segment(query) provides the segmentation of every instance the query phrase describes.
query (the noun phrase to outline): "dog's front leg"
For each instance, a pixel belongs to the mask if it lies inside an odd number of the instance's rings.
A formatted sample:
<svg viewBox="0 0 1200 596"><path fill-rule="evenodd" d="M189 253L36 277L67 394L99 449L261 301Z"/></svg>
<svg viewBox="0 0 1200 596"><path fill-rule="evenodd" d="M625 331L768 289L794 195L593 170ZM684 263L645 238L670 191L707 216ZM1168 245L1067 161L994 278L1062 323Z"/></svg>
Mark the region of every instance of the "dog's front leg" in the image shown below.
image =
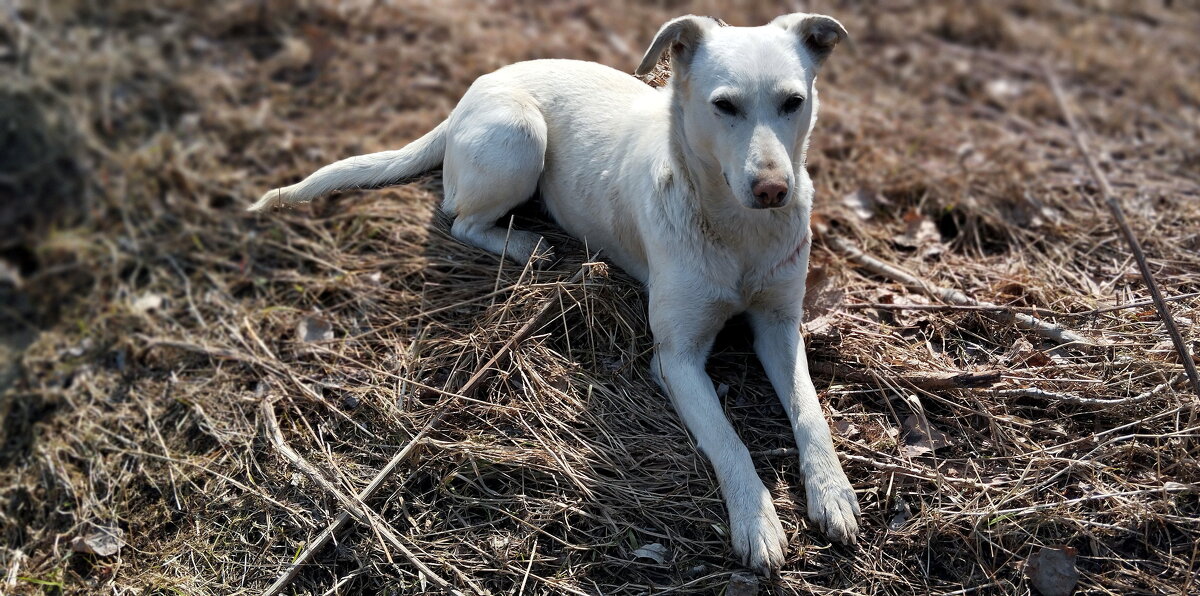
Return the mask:
<svg viewBox="0 0 1200 596"><path fill-rule="evenodd" d="M658 292L651 290L650 318L656 345L651 367L654 375L670 398L677 412L700 449L711 462L728 509L731 545L743 564L764 575L777 571L782 565L787 539L776 513L770 494L755 472L749 452L726 417L704 365L713 340L726 315L715 308L710 313L690 299L694 292Z"/></svg>
<svg viewBox="0 0 1200 596"><path fill-rule="evenodd" d="M755 336L755 350L786 410L794 433L805 483L809 518L820 526L827 537L844 544L856 543L860 510L855 493L840 465L833 445L828 423L821 408L809 373L803 340L799 329L800 315L798 307L782 309L753 309L748 312Z"/></svg>

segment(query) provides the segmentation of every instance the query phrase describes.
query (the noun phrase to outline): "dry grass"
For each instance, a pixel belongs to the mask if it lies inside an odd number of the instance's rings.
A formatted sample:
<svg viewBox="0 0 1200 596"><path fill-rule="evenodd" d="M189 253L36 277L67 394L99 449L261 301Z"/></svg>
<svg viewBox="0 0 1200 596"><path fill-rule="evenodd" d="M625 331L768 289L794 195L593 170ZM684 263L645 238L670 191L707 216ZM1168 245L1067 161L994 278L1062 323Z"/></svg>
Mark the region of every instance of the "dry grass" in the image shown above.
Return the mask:
<svg viewBox="0 0 1200 596"><path fill-rule="evenodd" d="M526 272L451 240L436 212L438 177L383 191L347 193L279 218L245 215L247 200L341 156L400 146L442 119L473 78L508 62L537 57L583 57L629 70L658 23L681 12L717 15L735 25L764 23L781 7L752 2L589 5L581 2L343 2L107 2L19 2L0 24L0 75L8 93L35 93L65 132L86 175L74 189L82 205L46 225L32 218L0 244L2 259L22 266L23 286L0 281L4 337L35 336L0 402L0 592L258 594L343 507L324 485L353 496L435 415L442 418L368 504L376 530L355 521L291 583L295 593L423 593L428 586L386 533L440 577L467 593L714 593L733 575L716 481L645 372L649 349L643 297L627 276L592 265L581 283L565 283L588 259L584 248L527 211L516 221L543 230L565 256L551 271ZM737 324L724 336L709 367L793 538L784 572L765 592L823 594L1030 593L1022 563L1045 544L1078 548L1081 592L1101 594L1195 593L1200 519L1196 402L1151 305L1104 310L1146 298L1136 270L1075 149L1039 65L1059 72L1169 296L1200 292L1200 56L1195 51L1200 13L1189 7L1127 2L1041 3L1017 0L980 7L952 2L853 7L818 1L809 8L842 18L857 44L832 58L822 78L822 114L810 156L824 238L815 251L808 335L818 386L864 510L859 549L831 546L808 522L786 421ZM975 309L949 308L845 259L834 238L937 284L1083 334L1095 345L1057 345ZM553 319L504 358L477 393L459 396L457 389L547 302ZM70 541L97 528L119 528L127 544L113 557L71 552ZM263 403L270 402L283 441L324 476L320 483L290 464L268 435ZM1198 297L1172 301L1186 338L1196 345ZM1001 374L989 387L959 387L936 379L964 372ZM296 329L306 318L330 323L333 339L303 342ZM933 454L922 450L911 418L944 434ZM632 553L653 542L667 548L663 564Z"/></svg>

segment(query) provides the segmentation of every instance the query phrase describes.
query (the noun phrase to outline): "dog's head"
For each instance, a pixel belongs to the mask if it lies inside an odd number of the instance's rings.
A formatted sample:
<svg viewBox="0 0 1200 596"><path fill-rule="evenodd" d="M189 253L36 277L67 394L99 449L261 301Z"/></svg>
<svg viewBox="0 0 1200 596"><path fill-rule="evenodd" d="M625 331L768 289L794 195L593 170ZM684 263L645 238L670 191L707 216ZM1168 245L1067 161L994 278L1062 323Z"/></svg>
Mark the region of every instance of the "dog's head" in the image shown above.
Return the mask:
<svg viewBox="0 0 1200 596"><path fill-rule="evenodd" d="M843 26L833 18L814 14L797 13L781 16L762 28L725 27L711 17L683 16L670 21L660 29L637 70L638 75L651 71L668 47L671 52L676 134L681 136L688 149L708 169L719 168L734 197L747 209L781 208L794 198L798 179L796 169L802 168L807 141L817 110L816 73L836 45L848 36Z"/></svg>

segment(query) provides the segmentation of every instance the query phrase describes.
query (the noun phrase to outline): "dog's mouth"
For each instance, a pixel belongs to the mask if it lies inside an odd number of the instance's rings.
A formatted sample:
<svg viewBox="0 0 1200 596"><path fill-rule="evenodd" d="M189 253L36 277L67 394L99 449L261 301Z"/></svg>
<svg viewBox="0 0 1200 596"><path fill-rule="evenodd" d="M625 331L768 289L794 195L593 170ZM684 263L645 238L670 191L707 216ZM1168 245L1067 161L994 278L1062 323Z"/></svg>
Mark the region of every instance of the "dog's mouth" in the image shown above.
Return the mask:
<svg viewBox="0 0 1200 596"><path fill-rule="evenodd" d="M778 209L785 207L790 203L790 195L779 201L772 204L762 204L756 200L752 200L748 202L743 202L744 206L752 210L759 210L766 211Z"/></svg>

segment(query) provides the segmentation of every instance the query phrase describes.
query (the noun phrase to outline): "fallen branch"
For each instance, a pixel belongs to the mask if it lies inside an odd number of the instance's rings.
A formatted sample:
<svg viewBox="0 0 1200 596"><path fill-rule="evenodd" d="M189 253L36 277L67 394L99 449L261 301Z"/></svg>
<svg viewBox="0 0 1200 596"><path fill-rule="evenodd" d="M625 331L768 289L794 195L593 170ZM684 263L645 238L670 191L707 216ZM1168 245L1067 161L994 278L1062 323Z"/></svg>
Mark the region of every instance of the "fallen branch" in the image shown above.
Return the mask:
<svg viewBox="0 0 1200 596"><path fill-rule="evenodd" d="M1160 494L1164 496L1173 493L1188 493L1200 490L1200 486L1191 485L1173 482L1166 482L1162 486L1136 490L1090 495L1075 498L1057 502L1043 503L1031 506L1004 509L969 511L942 508L934 509L939 513L953 515L959 515L975 517L1008 516L1020 515L1068 506L1086 502L1150 494Z"/></svg>
<svg viewBox="0 0 1200 596"><path fill-rule="evenodd" d="M547 322L546 318L558 301L558 295L563 286L559 285L559 291L544 300L538 312L525 324L486 362L478 368L456 394L471 397L504 358L508 356L512 349ZM446 399L437 412L404 447L377 474L370 484L356 496L358 502L364 502L372 497L399 466L404 463L431 430L444 418L454 397ZM293 581L303 565L325 546L352 517L350 512L344 511L304 549L273 584L264 592L264 596L277 596ZM565 285L575 284L582 280L587 269L585 264Z"/></svg>
<svg viewBox="0 0 1200 596"><path fill-rule="evenodd" d="M1057 311L1036 307L1021 307L1001 305L912 304L859 303L842 305L846 310L860 310L873 309L878 310L948 312L960 311L969 312L989 311L996 312L1024 313L1044 317L1057 317L1084 318L1116 311L1142 307L1155 304L1151 298L1127 303L1076 312ZM1165 302L1173 302L1190 299L1200 296L1200 292L1193 292L1163 298Z"/></svg>
<svg viewBox="0 0 1200 596"><path fill-rule="evenodd" d="M1100 189L1104 202L1112 214L1131 250L1160 317L1172 341L1187 375L1197 396L1200 396L1200 375L1173 318L1162 296L1140 243L1129 224L1111 186L1087 144L1081 129L1067 103L1063 92L1055 74L1048 66L1043 65L1043 70L1060 109L1069 127L1076 145L1086 162ZM1193 417L1196 412L1193 405Z"/></svg>
<svg viewBox="0 0 1200 596"><path fill-rule="evenodd" d="M1001 398L1030 398L1064 402L1078 405L1093 406L1102 406L1131 405L1146 401L1154 397L1173 385L1175 382L1165 382L1149 390L1137 395L1123 398L1107 399L1087 398L1065 393L1053 392L1037 388L1020 388L991 390L987 394ZM1176 379L1181 380L1182 376Z"/></svg>
<svg viewBox="0 0 1200 596"><path fill-rule="evenodd" d="M910 290L926 294L954 305L978 307L997 307L993 304L974 300L958 290L940 287L924 281L896 266L866 254L847 240L820 229L826 245L832 247L853 263L871 272L898 282ZM1075 343L1089 345L1096 345L1094 341L1089 340L1078 334L1051 323L1027 314L1001 310L996 311L982 310L984 315L1004 324L1013 324L1036 333L1043 337L1059 343Z"/></svg>
<svg viewBox="0 0 1200 596"><path fill-rule="evenodd" d="M970 372L924 375L896 375L896 379L922 389L931 391L952 389L986 387L998 382L1002 376L1000 371L986 371L984 372ZM811 372L825 376L834 376L854 382L870 383L877 380L878 373L841 366L825 361L809 361L809 367ZM893 374L890 370L888 374Z"/></svg>

